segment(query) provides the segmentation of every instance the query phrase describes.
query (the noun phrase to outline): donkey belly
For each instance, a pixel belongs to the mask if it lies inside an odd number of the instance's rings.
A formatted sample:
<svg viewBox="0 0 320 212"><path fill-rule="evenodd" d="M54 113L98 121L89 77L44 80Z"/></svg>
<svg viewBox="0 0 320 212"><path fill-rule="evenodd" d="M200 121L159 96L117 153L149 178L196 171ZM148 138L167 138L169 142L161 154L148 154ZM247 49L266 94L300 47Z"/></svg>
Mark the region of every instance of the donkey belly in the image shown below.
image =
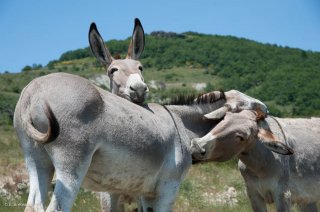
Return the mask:
<svg viewBox="0 0 320 212"><path fill-rule="evenodd" d="M109 146L100 148L94 155L88 171L83 183L83 187L91 190L100 191L107 191L113 193L129 193L132 195L137 194L143 194L148 196L152 196L154 191L157 180L157 176L166 155L156 154L152 154L151 152L142 151L138 152L129 150L124 148L118 148ZM156 155L156 157L151 156Z"/></svg>

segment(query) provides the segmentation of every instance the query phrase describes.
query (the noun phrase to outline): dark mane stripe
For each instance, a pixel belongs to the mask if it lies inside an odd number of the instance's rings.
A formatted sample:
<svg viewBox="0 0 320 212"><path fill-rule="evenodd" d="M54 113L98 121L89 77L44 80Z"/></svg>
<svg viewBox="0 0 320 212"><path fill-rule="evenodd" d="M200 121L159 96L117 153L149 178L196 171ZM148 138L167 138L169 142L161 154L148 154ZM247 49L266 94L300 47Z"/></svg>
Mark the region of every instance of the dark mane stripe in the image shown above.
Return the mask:
<svg viewBox="0 0 320 212"><path fill-rule="evenodd" d="M213 103L215 102L226 98L224 93L225 92L221 90L219 91L214 91L209 93L203 94L196 94L184 95L182 94L177 96L173 98L167 103L164 105L183 105L202 104L206 104Z"/></svg>

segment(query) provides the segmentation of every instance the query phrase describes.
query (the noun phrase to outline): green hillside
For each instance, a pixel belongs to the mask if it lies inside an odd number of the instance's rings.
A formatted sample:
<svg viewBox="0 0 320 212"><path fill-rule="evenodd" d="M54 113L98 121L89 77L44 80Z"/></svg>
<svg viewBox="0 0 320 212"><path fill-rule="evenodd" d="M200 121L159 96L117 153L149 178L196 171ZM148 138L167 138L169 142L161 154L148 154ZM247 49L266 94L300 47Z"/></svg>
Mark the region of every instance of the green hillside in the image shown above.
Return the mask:
<svg viewBox="0 0 320 212"><path fill-rule="evenodd" d="M221 88L225 90L236 89L253 96L267 103L273 115L294 117L301 116L320 116L320 53L267 44L263 44L248 40L229 36L208 35L191 32L180 34L163 32L159 31L146 36L146 46L141 60L146 70L144 74L147 82L153 80L159 83L167 85L162 89L152 93L150 100L159 101L168 97L177 92L194 92L191 87L191 83L206 83L205 91L214 90ZM95 74L104 73L100 65L92 56L89 48L85 48L66 52L62 54L59 60L51 61L44 67L38 65L26 66L20 74L12 74L8 73L0 75L0 107L1 113L6 113L13 108L15 100L23 87L33 78L51 72L71 72L89 78ZM124 40L111 40L106 43L112 54L126 55L129 39Z"/></svg>
<svg viewBox="0 0 320 212"><path fill-rule="evenodd" d="M301 117L320 116L320 53L267 44L263 44L248 40L229 36L208 35L191 32L180 34L158 31L146 36L146 45L141 61L144 66L144 77L150 88L149 102L164 102L179 93L187 93L204 92L221 89L225 90L236 89L265 102L273 115L281 117ZM21 73L4 73L0 75L0 179L8 179L2 176L13 176L16 183L21 183L21 170L24 170L22 156L17 139L12 128L12 119L15 105L23 88L34 78L53 72L66 72L79 75L97 82L99 78L105 72L101 65L92 56L89 48L67 51L57 60L52 61L44 66L35 64L24 67ZM250 206L246 195L244 183L236 166L236 159L226 163L212 163L193 166L182 185L175 207L175 211L250 211ZM98 202L94 196L82 191L74 207L74 211L79 211L80 207L85 211L98 211ZM129 39L124 40L112 40L105 43L113 55L118 54L125 57L129 43ZM12 211L12 208L1 207L9 202L2 196L0 188L0 211ZM22 199L9 200L15 204L26 201L26 190L22 190ZM223 195L228 195L229 190L234 196L225 200ZM107 90L108 86L103 83L99 85ZM219 202L215 201L217 196L223 199ZM5 187L16 188L10 183Z"/></svg>

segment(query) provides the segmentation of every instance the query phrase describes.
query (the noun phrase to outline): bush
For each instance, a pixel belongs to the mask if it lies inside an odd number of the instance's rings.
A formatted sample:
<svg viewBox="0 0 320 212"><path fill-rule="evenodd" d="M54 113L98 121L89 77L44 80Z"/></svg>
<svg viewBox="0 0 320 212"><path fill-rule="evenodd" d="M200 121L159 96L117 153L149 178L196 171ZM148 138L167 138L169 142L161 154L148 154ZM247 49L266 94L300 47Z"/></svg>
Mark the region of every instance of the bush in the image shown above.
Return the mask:
<svg viewBox="0 0 320 212"><path fill-rule="evenodd" d="M32 69L32 67L28 65L26 66L21 70L24 72L33 70Z"/></svg>

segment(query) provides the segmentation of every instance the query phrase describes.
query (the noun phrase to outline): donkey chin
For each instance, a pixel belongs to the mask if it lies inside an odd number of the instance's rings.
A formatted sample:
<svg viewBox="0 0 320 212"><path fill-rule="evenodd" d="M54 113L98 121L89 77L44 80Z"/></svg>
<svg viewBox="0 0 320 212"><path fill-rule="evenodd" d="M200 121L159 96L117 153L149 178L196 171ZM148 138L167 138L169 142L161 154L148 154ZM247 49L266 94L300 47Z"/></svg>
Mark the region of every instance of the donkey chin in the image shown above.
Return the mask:
<svg viewBox="0 0 320 212"><path fill-rule="evenodd" d="M204 148L201 148L197 142L198 138L194 138L196 139L193 139L192 138L190 151L192 155L192 164L195 164L205 162L206 158L206 152Z"/></svg>
<svg viewBox="0 0 320 212"><path fill-rule="evenodd" d="M130 89L126 89L122 96L123 97L128 100L134 103L138 104L142 104L148 96L148 93L150 92L147 91L140 95L136 92L130 91Z"/></svg>

